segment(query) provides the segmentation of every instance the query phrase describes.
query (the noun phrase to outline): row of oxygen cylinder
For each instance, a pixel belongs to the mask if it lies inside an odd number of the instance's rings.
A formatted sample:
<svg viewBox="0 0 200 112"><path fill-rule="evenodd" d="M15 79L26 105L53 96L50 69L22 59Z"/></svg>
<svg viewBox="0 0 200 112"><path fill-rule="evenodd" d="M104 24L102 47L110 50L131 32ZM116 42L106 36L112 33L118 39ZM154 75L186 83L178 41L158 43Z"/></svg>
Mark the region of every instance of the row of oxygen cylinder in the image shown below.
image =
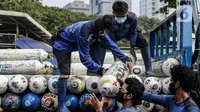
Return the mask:
<svg viewBox="0 0 200 112"><path fill-rule="evenodd" d="M143 78L143 80L137 75L131 75L129 74L129 70L126 65L122 62L121 61L117 61L112 64L108 70L103 76L104 77L86 76L81 75L79 76L74 76L70 77L67 81L67 88L68 92L76 95L77 96L79 94L83 94L83 98L80 97L80 102L86 102L89 96L88 94L84 95L84 90L85 90L89 93L96 93L96 94L100 93L102 96L113 97L118 93L120 86L118 80L120 79L124 79L128 77L136 78L143 83L145 87L145 91L148 91L154 93L160 93L162 88L164 93L168 93L168 85L170 82L170 78L166 79L165 79L164 83L159 79L155 77L149 77L144 80ZM7 79L2 77L1 79L3 79L1 85L5 86L0 88L4 88L8 87L13 94L22 94L28 87L29 86L30 91L35 94L40 94L46 90L47 88L47 82L43 76L41 75L36 75L30 78L29 81L22 75L16 75L12 76L4 75L8 77L9 78ZM48 87L50 91L51 92L47 94L53 94L54 98L45 97L43 98L44 100L41 100L41 104L43 109L49 111L54 111L56 108L56 103L52 103L57 101L57 97L55 97L57 92L56 88L58 87L57 83L56 81L52 81L50 80L55 78L51 77L48 81L49 82ZM4 102L1 104L6 104L8 105L3 105L3 108L6 109L10 108L9 102L10 103L12 104L11 98L7 100L1 100ZM149 103L143 103L142 107L143 106L149 107L146 109L145 110L151 109L153 104ZM81 110L84 110L85 105L80 105ZM47 101L47 102L43 104L42 105L42 101ZM6 84L4 81L8 81L6 86ZM6 93L6 89L1 89L5 91ZM55 76L57 79L58 80L58 76ZM49 99L51 99L52 100L47 100L46 99L45 98ZM68 102L67 105L69 105Z"/></svg>
<svg viewBox="0 0 200 112"><path fill-rule="evenodd" d="M57 63L52 62L57 60L55 58L53 55L48 54L48 53L41 49L1 49L0 52L0 74L25 74L29 75L46 74L52 74L54 70L58 70L58 68ZM152 62L152 66L153 70L155 76L170 76L170 68L174 65L179 64L179 63L176 59L172 58L168 58L167 60L158 61L156 62ZM80 60L78 52L73 52L71 56L71 74L74 74L87 75L87 69L80 61ZM134 65L131 72L140 76L143 76L145 73L145 69L143 60L141 55L137 54L138 60L135 64L134 61L131 55L129 54L125 54L128 56L132 58ZM114 58L112 54L113 53L107 52L105 58L103 67L108 68L114 63Z"/></svg>
<svg viewBox="0 0 200 112"><path fill-rule="evenodd" d="M47 87L50 92L57 94L58 82L58 80L59 76L57 75L47 79L48 78L44 78L51 75L44 76L40 75L35 75L31 77L30 76L32 75L27 75L26 77L22 75L0 75L0 94L2 94L6 93L9 88L12 93L22 94L23 93L29 88L31 92L38 94L44 93L47 89ZM92 76L71 76L67 81L67 88L68 92L76 94L80 94L80 93L84 92L85 88L88 92L92 93L96 93L96 94L100 93L106 96L110 97L115 96L118 91L118 86L119 88L118 81L116 80L122 79L121 76L107 75L102 76L104 77ZM168 85L170 82L170 77L164 78L159 77L161 78L152 77L142 78L136 75L131 74L126 77L130 77L138 79L141 83L143 83L147 91L158 94L162 91L163 93L167 94L169 93L168 89ZM110 88L106 88L108 84L112 84ZM112 91L116 88L116 93ZM104 86L105 83L105 88Z"/></svg>
<svg viewBox="0 0 200 112"><path fill-rule="evenodd" d="M1 102L2 100L1 104L4 110L2 111L5 112L25 112L23 111L30 112L47 112L56 112L58 107L58 97L56 94L52 93L47 93L42 96L39 95L34 93L27 93L23 95L25 96L21 96L17 94L12 93L8 93L2 97ZM82 95L79 97L76 95L68 93L66 95L66 101L65 106L68 107L69 111L66 112L95 112L94 108L93 107L90 102L90 94L88 93L86 93ZM163 110L165 108L164 107L151 103L150 103L146 101L142 101L142 103L138 108L139 111L140 109L140 112L152 112L153 108L154 109L158 112ZM112 100L108 100L109 106L105 107L104 105L103 110L107 110L107 112L111 112L118 109L118 108L122 108L122 104L116 101L116 99L110 99ZM102 97L103 96L97 96L100 101L101 101Z"/></svg>
<svg viewBox="0 0 200 112"><path fill-rule="evenodd" d="M47 75L44 76L40 75L32 75L34 76L28 75L25 76L21 75L0 75L0 95L2 99L1 102L3 108L7 111L15 111L19 109L21 104L24 110L34 112L42 107L43 110L48 111L56 111L58 104L57 94L58 90L58 81L59 75L55 76ZM119 90L120 86L118 82L116 77L112 75L106 75L106 73L103 77L91 76L71 76L67 81L67 88L66 105L71 111L75 111L79 107L83 112L88 110L94 111L92 107L85 108L88 106L84 103L89 100L90 94L88 93L94 93L100 96L114 97ZM135 78L145 85L145 91L159 94L158 93L162 92L166 94L169 93L168 89L170 81L170 77L162 78L150 77L143 79L136 75L128 75L127 77L131 78ZM154 108L154 104L144 101L140 107L143 112L149 112ZM113 104L112 107L117 106L121 106L114 98L112 101Z"/></svg>
<svg viewBox="0 0 200 112"><path fill-rule="evenodd" d="M165 83L162 84L160 79L155 77L149 77L145 79L139 77L142 77L144 73L141 73L141 71L144 72L144 66L142 70L142 64L140 65L134 65L134 66L131 72L133 75L129 74L129 70L126 65L122 62L121 61L117 61L110 64L108 71L101 77L86 77L88 76L83 77L83 73L82 71L80 76L78 76L70 77L68 80L67 89L69 93L78 94L83 94L85 89L88 92L99 93L104 96L110 97L114 97L117 93L119 90L120 85L119 84L118 79L124 79L128 77L131 77L136 78L142 82L144 82L143 83L145 87L145 91L148 91L154 93L160 93L163 88L163 93L168 93L168 87L167 87L170 82L169 81L170 78L166 79ZM16 58L16 56L12 61L11 58L0 61L5 63L0 65L0 73L5 75L10 74L15 74L17 69L18 70L17 74L25 74L29 75L32 72L30 68L29 71L21 73L20 70L23 71L23 69L27 69L33 66L26 66L29 65L33 65L25 63L27 61L37 61L42 63L43 64L44 62L50 64L37 68L42 69L38 71L40 71L49 70L50 72L49 67L52 71L56 67L49 62L45 62L44 60L49 57L47 53L46 54L45 58L41 58L40 56L41 53L36 53L35 57L39 57L40 57L40 58L31 59L30 57L34 57L35 56L25 55L28 51L34 52L32 51L34 50L27 50L25 53L25 50L21 50L19 53L20 50L13 50L13 55L16 54L21 57ZM8 76L8 80L7 85L11 92L18 94L22 93L28 88L28 84L32 93L39 94L43 93L40 91L45 91L45 83L44 78L41 78L42 76L37 76L38 72L35 77L37 77L28 81L21 75L15 75L9 78ZM171 58L169 58L169 59L161 61L155 62L153 64L153 69L155 74L165 74L159 76L170 76L170 68L174 65L178 64L178 60ZM46 100L49 101L43 106L47 107L51 107L53 104L50 103L57 101L50 100ZM153 104L149 103L143 103L142 107L143 106L149 107L148 108L143 110L147 110L151 108ZM51 84L53 85L48 86L48 88L52 88L57 87L55 82ZM12 102L11 99L9 100L5 100L8 104ZM80 101L85 102L84 98L80 98ZM52 108L47 108L45 109L50 112ZM51 93L52 94L56 95L56 93L51 91L50 89L49 89ZM77 68L82 68L80 67L75 67L71 66L72 69ZM12 72L7 73L9 72L7 71L11 70ZM88 85L87 81L91 82ZM3 104L4 109L8 109L4 106ZM21 56L20 55L21 52L23 52ZM72 58L74 57L72 53ZM24 61L24 63L19 62ZM12 71L10 68L14 69ZM54 110L56 108L54 107L53 107ZM9 67L5 67L5 65L7 66ZM35 81L31 80L35 79ZM5 82L2 84L6 84ZM47 89L47 85L46 83L46 87ZM34 90L33 88L35 88L35 92ZM37 67L37 64L35 64L36 66ZM38 77L40 77L40 78L39 80ZM10 54L12 54L11 51ZM7 63L10 62L9 64ZM16 66L13 65L18 65ZM168 71L166 72L163 71ZM160 75L155 75L158 76Z"/></svg>

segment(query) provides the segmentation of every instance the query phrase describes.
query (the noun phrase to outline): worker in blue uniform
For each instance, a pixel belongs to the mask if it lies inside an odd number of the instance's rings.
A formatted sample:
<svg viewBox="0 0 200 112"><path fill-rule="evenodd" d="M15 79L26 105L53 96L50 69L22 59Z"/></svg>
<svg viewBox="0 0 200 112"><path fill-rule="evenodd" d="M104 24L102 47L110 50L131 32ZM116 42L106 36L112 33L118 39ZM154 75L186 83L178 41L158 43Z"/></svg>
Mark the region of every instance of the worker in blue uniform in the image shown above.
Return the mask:
<svg viewBox="0 0 200 112"><path fill-rule="evenodd" d="M75 51L79 51L79 53L80 59L82 64L86 66L91 73L95 73L101 75L106 71L106 69L94 62L90 56L89 51L91 47L90 45L94 42L100 42L105 45L108 49L110 49L113 54L114 55L125 63L126 63L130 70L132 68L130 60L131 61L120 49L115 42L113 42L107 34L106 32L116 29L116 23L113 15L105 15L101 17L94 21L93 20L89 21L84 21L78 22L60 31L59 31L57 35L52 37L52 40L53 52L56 57L58 62L58 66L61 72L61 74L58 83L58 100L59 104L58 109L59 112L65 112L69 109L65 106L65 101L67 82L66 78L70 75L71 53L71 52Z"/></svg>
<svg viewBox="0 0 200 112"><path fill-rule="evenodd" d="M148 92L144 92L143 99L152 103L158 104L164 107L169 109L169 112L199 112L199 109L195 102L193 101L191 97L189 97L189 92L193 86L193 85L195 78L194 72L189 68L183 65L175 65L171 70L172 77L171 79L170 88L169 86L170 93L173 95L163 95L153 94Z"/></svg>
<svg viewBox="0 0 200 112"><path fill-rule="evenodd" d="M152 76L152 67L151 62L150 51L148 45L148 44L142 33L138 28L138 20L136 14L133 13L128 11L128 5L126 2L122 1L115 1L112 7L114 16L117 23L118 29L109 33L109 35L114 42L117 42L125 38L126 40L127 38L130 42L130 46L131 46L130 52L133 56L136 62L137 60L137 59L134 48L135 46L139 48L141 52L143 58L147 76ZM100 65L103 65L106 51L106 47L100 43L95 43L93 44L92 45L92 49L90 49L90 53L93 60ZM98 50L98 53L95 52Z"/></svg>

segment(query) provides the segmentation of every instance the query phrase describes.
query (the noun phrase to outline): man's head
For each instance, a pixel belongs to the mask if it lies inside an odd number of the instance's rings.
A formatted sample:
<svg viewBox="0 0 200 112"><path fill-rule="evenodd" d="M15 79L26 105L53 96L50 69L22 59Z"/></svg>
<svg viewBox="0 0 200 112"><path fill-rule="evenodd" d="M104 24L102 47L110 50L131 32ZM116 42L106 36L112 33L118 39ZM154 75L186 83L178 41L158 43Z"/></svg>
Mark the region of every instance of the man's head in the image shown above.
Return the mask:
<svg viewBox="0 0 200 112"><path fill-rule="evenodd" d="M115 16L115 20L120 24L124 23L127 18L128 14L128 4L124 1L115 1L112 7L113 11L113 13Z"/></svg>
<svg viewBox="0 0 200 112"><path fill-rule="evenodd" d="M106 31L107 32L112 31L116 29L117 29L116 22L113 15L107 15L109 14L105 15L99 18L94 21L94 28L98 33L99 31L102 32Z"/></svg>
<svg viewBox="0 0 200 112"><path fill-rule="evenodd" d="M173 94L175 95L177 90L180 89L181 89L186 92L188 92L193 88L193 84L195 77L195 75L191 68L188 67L183 65L176 65L172 67L171 70L171 74L172 76L170 85L169 89L172 95Z"/></svg>
<svg viewBox="0 0 200 112"><path fill-rule="evenodd" d="M120 81L121 88L120 89L120 90L117 95L117 98L115 99L119 100L117 101L123 103L127 101L132 101L133 106L139 105L141 103L144 90L145 90L144 86L138 79L132 78L127 78L127 80L126 78L124 82L122 82Z"/></svg>

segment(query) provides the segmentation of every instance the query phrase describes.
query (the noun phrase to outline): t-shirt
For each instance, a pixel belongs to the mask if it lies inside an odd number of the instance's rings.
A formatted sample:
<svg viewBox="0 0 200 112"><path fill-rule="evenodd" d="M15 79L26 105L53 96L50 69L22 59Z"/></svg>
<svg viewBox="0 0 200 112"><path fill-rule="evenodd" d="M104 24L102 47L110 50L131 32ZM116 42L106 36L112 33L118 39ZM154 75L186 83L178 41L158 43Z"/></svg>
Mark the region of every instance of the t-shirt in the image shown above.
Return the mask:
<svg viewBox="0 0 200 112"><path fill-rule="evenodd" d="M135 107L131 107L129 108L121 108L116 111L117 112L138 112L138 111Z"/></svg>

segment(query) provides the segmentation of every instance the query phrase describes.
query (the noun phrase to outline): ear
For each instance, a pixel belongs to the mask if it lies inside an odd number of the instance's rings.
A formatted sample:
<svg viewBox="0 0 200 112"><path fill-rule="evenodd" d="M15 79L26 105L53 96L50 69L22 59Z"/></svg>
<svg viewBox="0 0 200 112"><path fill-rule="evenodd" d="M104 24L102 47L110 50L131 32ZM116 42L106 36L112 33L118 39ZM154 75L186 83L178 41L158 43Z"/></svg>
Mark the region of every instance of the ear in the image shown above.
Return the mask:
<svg viewBox="0 0 200 112"><path fill-rule="evenodd" d="M177 80L175 84L175 88L181 87L180 86L180 82L178 81Z"/></svg>
<svg viewBox="0 0 200 112"><path fill-rule="evenodd" d="M127 99L130 99L128 100L132 99L133 95L132 94L128 94L127 97Z"/></svg>

